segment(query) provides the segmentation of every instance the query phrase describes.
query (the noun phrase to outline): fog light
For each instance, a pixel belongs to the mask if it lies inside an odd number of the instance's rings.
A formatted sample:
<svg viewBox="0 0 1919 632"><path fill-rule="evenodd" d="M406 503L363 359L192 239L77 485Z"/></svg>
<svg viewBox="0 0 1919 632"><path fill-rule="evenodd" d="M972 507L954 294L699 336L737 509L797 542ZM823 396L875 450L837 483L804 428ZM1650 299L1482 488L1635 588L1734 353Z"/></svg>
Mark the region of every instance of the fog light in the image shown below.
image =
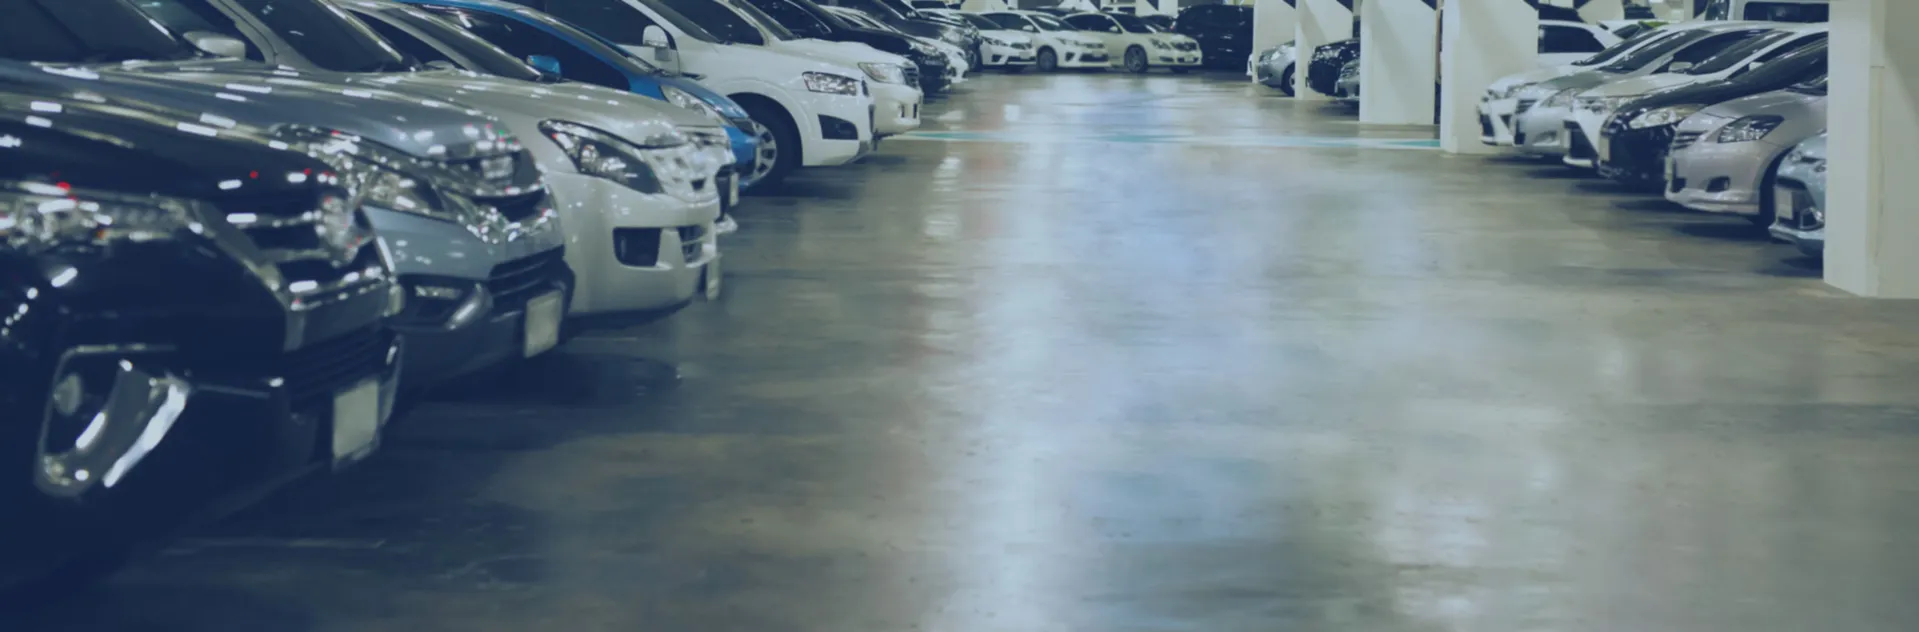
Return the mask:
<svg viewBox="0 0 1919 632"><path fill-rule="evenodd" d="M68 373L55 383L50 396L53 412L63 417L70 417L78 413L85 397L85 387L83 379L77 373Z"/></svg>
<svg viewBox="0 0 1919 632"><path fill-rule="evenodd" d="M417 297L440 300L457 300L465 293L461 288L427 285L415 285L412 292Z"/></svg>
<svg viewBox="0 0 1919 632"><path fill-rule="evenodd" d="M395 283L389 286L388 295L388 304L384 314L385 317L393 317L403 312L406 306L407 298L407 294L404 286L398 283Z"/></svg>
<svg viewBox="0 0 1919 632"><path fill-rule="evenodd" d="M469 324L485 314L491 307L490 293L482 291L476 291L457 307L448 319L446 327L450 329L457 329Z"/></svg>

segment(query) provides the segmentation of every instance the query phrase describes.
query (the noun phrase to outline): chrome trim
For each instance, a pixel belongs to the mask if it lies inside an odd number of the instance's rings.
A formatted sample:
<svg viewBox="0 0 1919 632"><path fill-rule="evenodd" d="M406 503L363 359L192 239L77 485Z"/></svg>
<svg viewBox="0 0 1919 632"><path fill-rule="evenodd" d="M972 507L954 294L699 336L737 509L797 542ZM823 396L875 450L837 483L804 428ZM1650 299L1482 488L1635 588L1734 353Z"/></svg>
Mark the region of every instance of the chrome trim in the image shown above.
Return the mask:
<svg viewBox="0 0 1919 632"><path fill-rule="evenodd" d="M103 406L76 441L74 448L55 453L48 449L49 432L54 413L51 396L43 410L34 463L35 486L48 495L65 498L77 498L97 486L113 487L160 445L184 411L194 387L185 380L168 372L150 373L123 357ZM130 344L77 346L64 352L53 373L57 381L76 357L157 353L175 350L167 345Z"/></svg>

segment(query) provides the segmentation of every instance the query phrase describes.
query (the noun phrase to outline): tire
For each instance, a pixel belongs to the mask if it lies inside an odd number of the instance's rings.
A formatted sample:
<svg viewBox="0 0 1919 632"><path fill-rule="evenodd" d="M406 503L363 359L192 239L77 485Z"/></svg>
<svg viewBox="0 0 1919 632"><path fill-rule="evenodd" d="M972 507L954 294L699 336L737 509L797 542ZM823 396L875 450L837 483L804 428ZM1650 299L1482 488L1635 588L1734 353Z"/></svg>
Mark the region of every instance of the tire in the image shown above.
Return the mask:
<svg viewBox="0 0 1919 632"><path fill-rule="evenodd" d="M761 144L754 166L754 174L758 177L755 188L777 184L798 167L801 159L797 150L802 146L798 131L786 113L778 107L759 100L750 100L741 105L759 128L754 132Z"/></svg>
<svg viewBox="0 0 1919 632"><path fill-rule="evenodd" d="M1052 72L1058 70L1058 61L1056 53L1049 47L1043 47L1038 52L1035 67L1042 72Z"/></svg>
<svg viewBox="0 0 1919 632"><path fill-rule="evenodd" d="M1138 74L1145 73L1150 70L1146 52L1142 47L1136 46L1128 48L1124 54L1124 66L1127 71Z"/></svg>
<svg viewBox="0 0 1919 632"><path fill-rule="evenodd" d="M1296 89L1295 85L1296 81L1296 65L1289 65L1284 70L1282 74L1282 84L1281 89L1284 94L1289 97L1294 97Z"/></svg>
<svg viewBox="0 0 1919 632"><path fill-rule="evenodd" d="M1747 216L1748 221L1761 228L1769 228L1777 219L1775 201L1776 174L1786 155L1782 154L1770 163L1759 185L1758 197L1760 214L1753 216Z"/></svg>

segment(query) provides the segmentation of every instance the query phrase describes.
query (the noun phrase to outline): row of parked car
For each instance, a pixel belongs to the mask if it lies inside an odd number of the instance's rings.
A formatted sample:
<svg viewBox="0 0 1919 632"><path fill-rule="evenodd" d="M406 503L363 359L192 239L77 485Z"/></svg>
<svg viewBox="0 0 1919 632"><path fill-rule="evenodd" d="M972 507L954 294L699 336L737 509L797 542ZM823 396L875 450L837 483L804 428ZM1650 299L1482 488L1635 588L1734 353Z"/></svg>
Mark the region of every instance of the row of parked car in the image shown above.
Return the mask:
<svg viewBox="0 0 1919 632"><path fill-rule="evenodd" d="M1497 80L1482 97L1478 110L1483 142L1519 153L1550 159L1651 192L1692 210L1743 217L1815 258L1823 252L1827 54L1827 25L1817 22L1702 20L1668 25L1649 22L1602 26L1543 19L1540 26L1540 68ZM1310 88L1337 98L1357 97L1358 39L1320 46L1307 63ZM1247 73L1262 83L1288 90L1298 66L1290 47L1281 46L1250 58ZM1824 19L1825 11L1801 11L1784 15ZM1772 5L1755 3L1745 6L1772 11ZM1790 7L1824 6L1795 1Z"/></svg>
<svg viewBox="0 0 1919 632"><path fill-rule="evenodd" d="M148 537L237 506L296 477L353 464L376 450L395 414L425 391L541 355L583 329L667 315L722 288L720 241L743 190L769 187L798 169L846 164L877 150L882 138L917 128L926 96L945 93L972 68L1019 61L970 17L919 13L898 0L834 6L803 0L0 0L0 279L6 313L0 320L0 513L0 598L98 576Z"/></svg>

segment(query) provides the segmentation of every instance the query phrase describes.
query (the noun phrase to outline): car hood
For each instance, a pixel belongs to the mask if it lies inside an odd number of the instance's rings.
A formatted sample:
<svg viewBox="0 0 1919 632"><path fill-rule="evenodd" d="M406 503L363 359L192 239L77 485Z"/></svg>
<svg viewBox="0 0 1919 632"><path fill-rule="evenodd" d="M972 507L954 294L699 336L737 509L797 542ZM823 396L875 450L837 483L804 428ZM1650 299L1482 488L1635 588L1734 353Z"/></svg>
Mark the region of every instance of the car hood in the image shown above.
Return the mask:
<svg viewBox="0 0 1919 632"><path fill-rule="evenodd" d="M1700 123L1714 127L1725 122L1752 116L1779 116L1789 121L1802 121L1815 118L1822 128L1826 115L1826 96L1783 90L1762 93L1717 104L1703 110L1694 116ZM1686 127L1690 127L1694 122L1688 119Z"/></svg>
<svg viewBox="0 0 1919 632"><path fill-rule="evenodd" d="M1657 91L1689 85L1700 81L1703 77L1688 75L1681 73L1660 73L1614 81L1596 86L1580 96L1591 97L1627 97L1646 94Z"/></svg>
<svg viewBox="0 0 1919 632"><path fill-rule="evenodd" d="M799 39L775 42L779 48L824 61L856 67L859 63L877 63L901 65L911 65L910 61L901 56L883 52L865 44L849 42L837 42L814 39Z"/></svg>
<svg viewBox="0 0 1919 632"><path fill-rule="evenodd" d="M353 82L408 93L420 94L476 107L503 115L510 113L540 119L560 119L593 127L642 145L653 144L658 137L671 136L679 127L713 127L719 124L692 111L662 101L598 87L575 84L539 84L461 71L430 71L357 76Z"/></svg>
<svg viewBox="0 0 1919 632"><path fill-rule="evenodd" d="M417 157L457 157L511 137L482 111L451 103L367 89L336 78L248 62L194 61L81 66L47 65L0 61L0 84L56 85L79 92L91 92L146 102L169 109L266 126L287 123L302 124L349 133Z"/></svg>

